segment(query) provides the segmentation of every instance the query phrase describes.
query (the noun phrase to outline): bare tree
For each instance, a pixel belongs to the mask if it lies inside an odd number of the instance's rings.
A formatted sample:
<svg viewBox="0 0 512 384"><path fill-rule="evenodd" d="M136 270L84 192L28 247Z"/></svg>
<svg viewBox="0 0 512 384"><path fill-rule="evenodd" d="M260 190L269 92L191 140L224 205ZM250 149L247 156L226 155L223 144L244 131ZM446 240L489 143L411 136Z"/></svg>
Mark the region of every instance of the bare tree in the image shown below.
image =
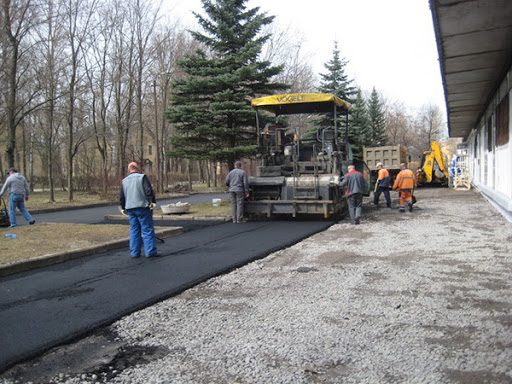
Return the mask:
<svg viewBox="0 0 512 384"><path fill-rule="evenodd" d="M312 92L316 90L317 86L317 79L310 64L312 54L307 54L303 52L304 35L299 32L290 30L289 28L281 29L276 23L272 23L264 29L264 34L268 34L271 36L264 47L263 59L278 65L284 65L284 69L276 78L274 81L290 85L290 92ZM301 127L301 133L307 130L310 126L309 118L304 115L293 115L288 118L289 126Z"/></svg>
<svg viewBox="0 0 512 384"><path fill-rule="evenodd" d="M90 40L97 44L92 44L92 50L85 60L85 68L90 89L90 109L92 124L96 146L100 154L101 160L101 175L103 196L107 198L109 174L109 148L112 146L110 142L111 131L109 121L109 109L111 104L113 89L109 86L108 75L112 63L109 59L113 37L112 34L112 11L109 7L105 7L99 10L98 17L98 21L95 26L90 32Z"/></svg>
<svg viewBox="0 0 512 384"><path fill-rule="evenodd" d="M415 133L414 126L414 120L403 103L397 102L390 104L385 104L384 109L385 109L386 125L386 133L389 139L390 145L396 145L409 146Z"/></svg>
<svg viewBox="0 0 512 384"><path fill-rule="evenodd" d="M62 85L59 79L63 78L65 67L59 59L63 57L64 51L63 43L64 33L58 22L62 11L59 4L55 4L53 0L49 0L41 6L41 12L45 21L38 30L41 50L38 56L37 77L41 83L41 87L43 91L42 102L44 106L36 116L39 135L39 150L44 163L46 164L48 185L50 193L49 202L55 204L54 181L55 158L58 153L57 149L60 143L62 123L59 112L60 102L63 92Z"/></svg>
<svg viewBox="0 0 512 384"><path fill-rule="evenodd" d="M168 173L169 169L166 156L169 149L169 145L168 138L172 132L172 127L167 120L164 113L168 106L171 82L178 77L182 75L175 62L191 51L199 44L189 36L185 31L181 30L178 24L173 25L171 21L167 21L155 34L153 40L153 47L152 52L154 57L152 62L153 92L154 126L149 128L149 131L155 140L156 149L157 175L157 190L162 193L168 184Z"/></svg>
<svg viewBox="0 0 512 384"><path fill-rule="evenodd" d="M303 50L303 45L305 38L300 32L292 32L288 29L282 30L274 22L264 29L264 33L271 36L264 47L263 59L271 62L277 65L284 65L284 70L276 77L276 81L290 85L290 92L311 92L315 90L317 81L316 77L310 64L311 60L312 54L305 54Z"/></svg>
<svg viewBox="0 0 512 384"><path fill-rule="evenodd" d="M126 11L125 4L119 0L115 0L115 3L113 7L115 11L112 15L112 50L110 55L111 67L108 80L112 84L113 90L114 114L113 120L115 128L115 135L116 139L115 148L117 160L117 175L120 177L124 175L127 155L127 148L129 135L132 124L132 114L133 100L135 93L134 75L135 71L134 65L135 33L130 27L126 19Z"/></svg>
<svg viewBox="0 0 512 384"><path fill-rule="evenodd" d="M27 56L33 46L29 40L31 28L37 24L36 11L37 5L34 0L1 0L0 19L0 39L2 58L2 69L1 78L3 86L4 123L7 128L8 138L6 148L7 165L11 167L15 165L16 135L16 129L27 113L27 107L35 96L31 95L28 99L20 100L19 96L21 89L26 88L31 77L29 72L30 60Z"/></svg>
<svg viewBox="0 0 512 384"><path fill-rule="evenodd" d="M431 141L436 141L440 139L442 134L443 122L442 114L440 109L437 105L431 104L427 104L422 107L418 115L418 128L419 144L423 146L424 150L429 150Z"/></svg>
<svg viewBox="0 0 512 384"><path fill-rule="evenodd" d="M66 148L67 168L67 180L68 200L73 201L73 160L80 146L88 138L84 135L75 140L76 127L75 120L78 87L83 66L83 58L88 35L88 31L91 26L92 18L96 11L97 7L97 0L64 0L63 8L65 9L66 25L66 44L69 54L69 61L67 93L67 144Z"/></svg>
<svg viewBox="0 0 512 384"><path fill-rule="evenodd" d="M136 103L136 111L139 139L139 157L141 166L144 166L144 129L143 106L144 98L145 70L151 58L151 52L148 52L150 47L151 38L154 32L154 29L159 17L160 7L160 3L155 9L149 0L134 0L130 5L130 27L134 30L135 44L135 71L134 75Z"/></svg>

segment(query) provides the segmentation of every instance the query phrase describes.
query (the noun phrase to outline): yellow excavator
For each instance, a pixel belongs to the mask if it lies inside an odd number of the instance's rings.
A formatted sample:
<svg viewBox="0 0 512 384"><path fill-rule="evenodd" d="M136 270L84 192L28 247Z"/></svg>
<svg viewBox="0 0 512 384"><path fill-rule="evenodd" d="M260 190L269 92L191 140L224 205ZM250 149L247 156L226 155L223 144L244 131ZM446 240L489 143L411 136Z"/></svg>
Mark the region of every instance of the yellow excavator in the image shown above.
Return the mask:
<svg viewBox="0 0 512 384"><path fill-rule="evenodd" d="M444 155L439 145L435 140L431 144L431 149L423 154L420 166L416 173L416 178L417 186L430 185L435 185L448 186L449 174L445 162Z"/></svg>

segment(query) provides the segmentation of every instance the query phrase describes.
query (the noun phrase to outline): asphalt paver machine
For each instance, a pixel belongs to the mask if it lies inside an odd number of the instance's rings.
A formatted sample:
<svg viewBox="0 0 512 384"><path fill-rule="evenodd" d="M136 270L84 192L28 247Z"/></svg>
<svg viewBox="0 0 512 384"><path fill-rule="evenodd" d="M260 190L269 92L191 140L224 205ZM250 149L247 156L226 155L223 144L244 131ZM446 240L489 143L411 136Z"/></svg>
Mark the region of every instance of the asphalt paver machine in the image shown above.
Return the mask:
<svg viewBox="0 0 512 384"><path fill-rule="evenodd" d="M258 145L259 151L257 156L260 160L255 177L249 177L250 196L245 205L245 216L251 219L268 219L282 216L305 217L342 218L347 206L345 192L340 184L349 164L354 164L357 170L364 174L368 188L367 195L370 193L371 175L365 163L352 159L352 152L347 141L346 128L348 112L351 104L331 94L305 93L272 96L253 99L251 105L256 111ZM330 127L323 123L307 137L301 138L300 129L281 126L280 115L305 114L309 116L316 114L332 116ZM260 127L260 111L271 112L275 117L275 121ZM345 116L345 130L338 127L339 116Z"/></svg>

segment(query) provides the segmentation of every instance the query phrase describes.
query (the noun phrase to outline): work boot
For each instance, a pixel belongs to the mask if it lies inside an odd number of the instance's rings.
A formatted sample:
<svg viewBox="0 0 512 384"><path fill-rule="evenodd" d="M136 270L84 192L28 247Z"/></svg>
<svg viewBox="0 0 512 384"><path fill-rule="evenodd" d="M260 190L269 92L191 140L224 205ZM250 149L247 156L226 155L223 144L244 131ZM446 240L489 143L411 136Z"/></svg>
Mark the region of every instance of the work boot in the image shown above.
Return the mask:
<svg viewBox="0 0 512 384"><path fill-rule="evenodd" d="M408 208L409 212L412 212L413 210L413 205L412 201L409 201L408 204Z"/></svg>

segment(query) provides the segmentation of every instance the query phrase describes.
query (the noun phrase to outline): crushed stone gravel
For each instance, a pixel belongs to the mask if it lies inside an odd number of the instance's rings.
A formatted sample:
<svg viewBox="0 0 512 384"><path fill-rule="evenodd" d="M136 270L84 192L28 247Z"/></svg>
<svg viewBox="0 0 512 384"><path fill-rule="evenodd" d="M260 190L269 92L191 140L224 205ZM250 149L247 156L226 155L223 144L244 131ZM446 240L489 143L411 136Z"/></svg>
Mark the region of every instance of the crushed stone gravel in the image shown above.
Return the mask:
<svg viewBox="0 0 512 384"><path fill-rule="evenodd" d="M157 358L144 360L111 374L106 383L279 383L286 384L309 383L512 383L512 226L478 192L441 189L417 190L418 203L412 213L399 213L396 209L378 208L366 201L361 225L352 225L345 220L289 248L281 250L228 274L211 279L177 296L123 318L109 327L117 336L116 341L132 347L158 349ZM100 375L84 373L73 376L57 376L53 381L67 384L103 382Z"/></svg>

